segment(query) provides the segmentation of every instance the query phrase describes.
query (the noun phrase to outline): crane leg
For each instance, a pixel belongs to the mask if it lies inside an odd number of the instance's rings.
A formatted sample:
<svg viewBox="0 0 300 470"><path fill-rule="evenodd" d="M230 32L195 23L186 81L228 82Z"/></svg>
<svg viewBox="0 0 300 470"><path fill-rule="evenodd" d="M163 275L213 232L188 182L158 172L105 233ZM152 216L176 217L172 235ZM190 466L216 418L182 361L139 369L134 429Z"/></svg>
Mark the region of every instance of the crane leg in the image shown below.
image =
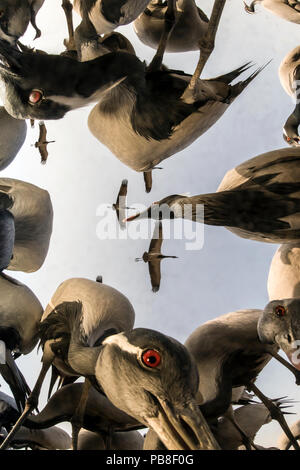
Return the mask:
<svg viewBox="0 0 300 470"><path fill-rule="evenodd" d="M156 52L151 62L147 68L149 72L160 70L162 63L164 54L167 44L168 38L175 24L175 0L168 0L168 6L165 14L164 23L164 29Z"/></svg>
<svg viewBox="0 0 300 470"><path fill-rule="evenodd" d="M278 422L292 444L296 450L300 450L300 446L292 433L284 417L282 412L279 407L275 404L268 398L257 388L255 384L251 382L248 385L248 389L250 389L262 402L270 412L272 418Z"/></svg>
<svg viewBox="0 0 300 470"><path fill-rule="evenodd" d="M294 367L287 361L277 353L272 353L272 356L279 362L291 371L294 375L296 380L296 384L299 385L300 385L300 370L299 370Z"/></svg>
<svg viewBox="0 0 300 470"><path fill-rule="evenodd" d="M79 432L83 425L83 419L87 401L89 392L91 385L90 381L87 379L85 379L83 388L82 393L74 414L71 419L72 431L72 449L77 451L78 447L78 436Z"/></svg>
<svg viewBox="0 0 300 470"><path fill-rule="evenodd" d="M76 50L74 36L73 18L72 13L73 7L70 1L68 0L62 0L62 5L61 5L65 13L68 29L69 39L64 41L64 44L69 52L71 50Z"/></svg>
<svg viewBox="0 0 300 470"><path fill-rule="evenodd" d="M5 450L9 445L9 444L29 414L36 408L37 408L40 391L46 374L52 363L52 360L43 362L42 368L35 385L31 393L26 401L25 407L23 412L3 442L0 447L0 450Z"/></svg>
<svg viewBox="0 0 300 470"><path fill-rule="evenodd" d="M199 60L193 75L192 76L190 82L182 96L182 99L187 102L193 101L194 97L194 93L197 83L208 60L215 47L215 39L219 24L225 4L226 0L215 0L213 8L208 25L207 32L203 39L199 42L200 56Z"/></svg>

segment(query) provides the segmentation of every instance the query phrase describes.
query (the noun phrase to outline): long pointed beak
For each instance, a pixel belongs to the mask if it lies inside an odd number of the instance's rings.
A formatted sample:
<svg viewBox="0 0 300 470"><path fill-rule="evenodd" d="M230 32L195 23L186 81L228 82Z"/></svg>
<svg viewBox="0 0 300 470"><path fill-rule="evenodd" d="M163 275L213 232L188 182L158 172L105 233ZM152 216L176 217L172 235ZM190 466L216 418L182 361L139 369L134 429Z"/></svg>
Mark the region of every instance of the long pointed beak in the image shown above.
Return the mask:
<svg viewBox="0 0 300 470"><path fill-rule="evenodd" d="M124 218L123 221L124 223L127 222L137 219L139 216L140 218L141 213L138 213L134 215L127 218Z"/></svg>
<svg viewBox="0 0 300 470"><path fill-rule="evenodd" d="M193 400L183 408L177 409L165 401L158 398L155 399L159 402L157 417L152 417L147 419L148 425L159 437L168 450L219 450L220 448L209 428L207 423L198 407Z"/></svg>
<svg viewBox="0 0 300 470"><path fill-rule="evenodd" d="M134 215L124 219L123 218L123 222L129 222L134 220L138 218L148 218L149 216L149 209L146 210L138 213Z"/></svg>

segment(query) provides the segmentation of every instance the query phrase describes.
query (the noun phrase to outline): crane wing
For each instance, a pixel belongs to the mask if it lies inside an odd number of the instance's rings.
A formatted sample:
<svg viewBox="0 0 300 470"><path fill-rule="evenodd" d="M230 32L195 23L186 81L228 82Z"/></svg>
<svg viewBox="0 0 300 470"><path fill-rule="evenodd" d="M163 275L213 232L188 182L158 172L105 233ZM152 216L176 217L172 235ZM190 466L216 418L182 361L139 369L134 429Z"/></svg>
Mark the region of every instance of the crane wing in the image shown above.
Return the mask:
<svg viewBox="0 0 300 470"><path fill-rule="evenodd" d="M161 248L163 240L163 237L162 222L160 221L156 223L152 239L150 243L149 249L149 253L161 253Z"/></svg>
<svg viewBox="0 0 300 470"><path fill-rule="evenodd" d="M160 286L161 274L160 265L161 261L160 259L156 259L156 260L151 261L148 263L149 267L149 272L151 281L152 289L153 293L158 291Z"/></svg>

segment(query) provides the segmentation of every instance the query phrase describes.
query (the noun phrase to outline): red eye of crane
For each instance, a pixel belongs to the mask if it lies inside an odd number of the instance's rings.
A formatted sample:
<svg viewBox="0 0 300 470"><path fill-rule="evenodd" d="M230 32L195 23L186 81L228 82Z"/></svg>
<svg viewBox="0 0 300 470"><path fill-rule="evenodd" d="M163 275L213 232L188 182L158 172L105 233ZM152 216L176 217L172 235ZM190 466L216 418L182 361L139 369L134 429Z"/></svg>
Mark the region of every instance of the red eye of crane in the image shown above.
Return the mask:
<svg viewBox="0 0 300 470"><path fill-rule="evenodd" d="M285 307L284 307L280 305L278 305L277 307L276 305L275 311L276 315L280 316L281 317L285 315L286 313Z"/></svg>
<svg viewBox="0 0 300 470"><path fill-rule="evenodd" d="M158 367L161 361L161 357L159 353L157 351L150 349L149 349L142 354L142 360L145 365L149 367L154 368Z"/></svg>
<svg viewBox="0 0 300 470"><path fill-rule="evenodd" d="M31 104L35 104L39 103L42 99L43 97L43 93L39 90L35 89L33 90L32 90L29 96L29 101Z"/></svg>

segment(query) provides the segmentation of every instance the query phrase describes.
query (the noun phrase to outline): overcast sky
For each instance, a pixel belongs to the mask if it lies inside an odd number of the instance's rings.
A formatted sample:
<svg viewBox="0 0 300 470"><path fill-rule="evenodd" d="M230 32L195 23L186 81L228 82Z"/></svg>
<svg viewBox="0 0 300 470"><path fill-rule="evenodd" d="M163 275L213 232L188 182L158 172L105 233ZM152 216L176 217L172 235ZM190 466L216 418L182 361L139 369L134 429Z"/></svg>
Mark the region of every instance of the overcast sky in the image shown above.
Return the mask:
<svg viewBox="0 0 300 470"><path fill-rule="evenodd" d="M164 169L153 173L154 182L151 194L145 194L143 177L124 165L92 136L87 127L87 118L91 107L71 112L63 120L47 122L48 140L56 140L48 146L49 156L46 166L41 166L38 152L32 145L38 138L38 125L33 131L28 124L27 140L13 163L1 173L3 177L15 178L30 182L48 190L54 207L54 226L49 252L43 267L34 274L12 273L15 277L29 286L45 307L59 284L66 279L77 276L95 279L98 274L103 275L104 282L118 289L130 299L136 311L136 326L156 329L184 342L193 330L206 321L228 312L246 308L263 308L268 301L267 278L271 259L278 245L245 240L220 227L205 227L203 249L196 251L185 250L185 240L165 240L162 253L179 256L177 260L169 259L162 262L162 282L158 293L152 294L147 265L133 261L149 247L149 240L98 240L96 233L98 223L97 210L100 204L114 203L122 178L129 179L128 203L135 207L137 203L147 205L170 194L189 192L195 194L214 192L227 171L244 161L267 151L283 147L282 127L294 104L281 87L277 73L279 65L286 54L298 44L299 25L285 22L258 6L256 15L249 15L244 12L242 0L227 0L216 41L216 48L203 74L203 78L213 78L251 61L258 67L272 59L271 63L231 106L213 128L186 149L161 163ZM43 34L41 38L33 43L34 31L30 27L22 42L53 53L63 51L63 38L68 35L60 0L47 0L36 18ZM287 395L296 399L299 394L292 375L273 360L262 372L257 383L267 396L274 398ZM165 55L165 65L192 73L198 60L198 52ZM35 350L29 355L19 359L18 363L31 387L34 385L40 366L41 353ZM132 26L118 29L131 40L140 59L149 61L155 52L138 41ZM276 422L263 427L256 442L266 446L275 445L281 430ZM201 7L209 15L212 0L201 0ZM46 386L41 397L41 407L46 401ZM299 418L300 407L298 403L294 408ZM297 419L297 415L288 418L289 423ZM5 383L1 390L7 391Z"/></svg>

